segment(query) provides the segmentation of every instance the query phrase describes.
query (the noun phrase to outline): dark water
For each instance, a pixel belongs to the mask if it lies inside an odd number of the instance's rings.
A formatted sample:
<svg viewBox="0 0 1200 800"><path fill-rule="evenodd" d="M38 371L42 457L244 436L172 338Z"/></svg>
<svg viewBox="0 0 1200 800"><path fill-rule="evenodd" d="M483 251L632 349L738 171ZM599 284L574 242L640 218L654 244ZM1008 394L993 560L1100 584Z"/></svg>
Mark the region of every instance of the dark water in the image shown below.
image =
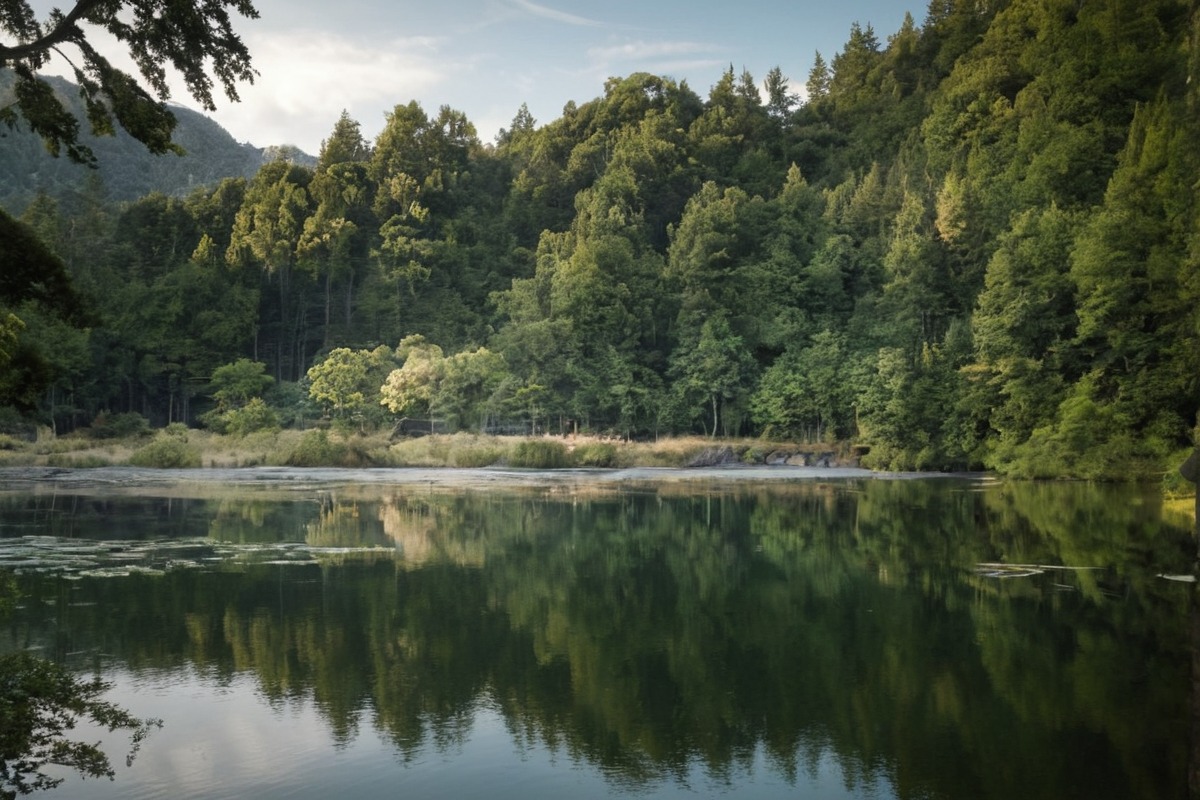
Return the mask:
<svg viewBox="0 0 1200 800"><path fill-rule="evenodd" d="M1126 487L1050 484L1005 485L964 479L593 483L465 489L390 484L377 477L309 485L0 486L0 567L16 570L23 598L0 632L0 650L27 648L113 682L111 697L137 713L165 721L115 781L69 781L47 798L423 797L1181 798L1187 796L1190 744L1190 585L1159 576L1192 572L1193 551L1181 522L1164 521L1154 493ZM117 736L110 749L120 763L128 743Z"/></svg>

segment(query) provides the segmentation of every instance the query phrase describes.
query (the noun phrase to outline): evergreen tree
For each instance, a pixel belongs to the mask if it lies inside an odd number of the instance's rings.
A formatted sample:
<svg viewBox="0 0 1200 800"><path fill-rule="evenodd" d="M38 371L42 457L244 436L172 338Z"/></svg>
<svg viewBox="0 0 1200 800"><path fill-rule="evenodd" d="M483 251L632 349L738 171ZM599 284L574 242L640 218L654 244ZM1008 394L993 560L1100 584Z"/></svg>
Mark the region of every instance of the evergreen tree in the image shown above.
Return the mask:
<svg viewBox="0 0 1200 800"><path fill-rule="evenodd" d="M317 168L318 172L328 171L332 166L349 162L360 162L369 161L371 154L371 147L362 136L360 124L351 118L347 111L343 110L329 137L322 141Z"/></svg>
<svg viewBox="0 0 1200 800"><path fill-rule="evenodd" d="M810 70L806 84L807 99L809 103L817 102L828 95L830 87L831 77L829 69L820 51L816 51L813 65Z"/></svg>

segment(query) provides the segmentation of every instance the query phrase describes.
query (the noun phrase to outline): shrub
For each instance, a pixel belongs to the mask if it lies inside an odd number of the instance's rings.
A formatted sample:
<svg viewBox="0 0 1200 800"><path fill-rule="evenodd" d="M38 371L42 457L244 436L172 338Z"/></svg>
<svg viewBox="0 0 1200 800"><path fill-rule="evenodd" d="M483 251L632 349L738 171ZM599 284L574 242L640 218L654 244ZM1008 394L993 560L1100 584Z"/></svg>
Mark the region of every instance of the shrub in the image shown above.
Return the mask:
<svg viewBox="0 0 1200 800"><path fill-rule="evenodd" d="M744 464L764 464L766 460L767 452L759 447L750 446L741 454L740 459Z"/></svg>
<svg viewBox="0 0 1200 800"><path fill-rule="evenodd" d="M202 427L217 434L228 434L228 429L227 425L228 419L228 412L217 409L212 409L198 416L197 420Z"/></svg>
<svg viewBox="0 0 1200 800"><path fill-rule="evenodd" d="M223 416L223 426L226 432L234 436L243 437L251 433L263 431L278 431L281 427L278 413L260 398L253 398L244 407L226 412Z"/></svg>
<svg viewBox="0 0 1200 800"><path fill-rule="evenodd" d="M568 453L564 444L557 441L540 439L522 441L514 448L509 460L511 466L523 468L549 469L566 467L568 463Z"/></svg>
<svg viewBox="0 0 1200 800"><path fill-rule="evenodd" d="M611 443L599 442L583 444L576 448L572 454L574 462L579 466L590 467L608 468L617 466L617 447Z"/></svg>
<svg viewBox="0 0 1200 800"><path fill-rule="evenodd" d="M468 468L480 468L490 466L500 461L503 455L502 449L495 447L481 446L477 447L470 447L454 451L451 456L455 467Z"/></svg>
<svg viewBox="0 0 1200 800"><path fill-rule="evenodd" d="M300 440L284 460L286 466L311 467L329 466L336 467L355 467L372 466L381 460L371 453L368 440L348 441L334 441L325 429L309 431Z"/></svg>
<svg viewBox="0 0 1200 800"><path fill-rule="evenodd" d="M338 461L342 455L345 448L330 440L326 430L313 430L304 435L284 460L285 464L289 466L311 467L332 465Z"/></svg>
<svg viewBox="0 0 1200 800"><path fill-rule="evenodd" d="M201 466L201 456L197 449L187 444L186 439L168 434L161 436L133 453L129 460L130 464L143 467L160 468L189 468Z"/></svg>
<svg viewBox="0 0 1200 800"><path fill-rule="evenodd" d="M90 428L90 437L98 439L105 439L122 438L147 435L151 432L148 420L140 414L133 412L110 414L101 411L94 419Z"/></svg>
<svg viewBox="0 0 1200 800"><path fill-rule="evenodd" d="M179 422L174 422L169 424L163 429L162 433L166 436L180 439L185 442L188 441L189 429L186 424Z"/></svg>
<svg viewBox="0 0 1200 800"><path fill-rule="evenodd" d="M303 384L292 382L281 382L272 387L264 396L265 402L277 413L280 425L288 428L303 427L306 419L310 420L319 415L320 411L309 399L307 389Z"/></svg>

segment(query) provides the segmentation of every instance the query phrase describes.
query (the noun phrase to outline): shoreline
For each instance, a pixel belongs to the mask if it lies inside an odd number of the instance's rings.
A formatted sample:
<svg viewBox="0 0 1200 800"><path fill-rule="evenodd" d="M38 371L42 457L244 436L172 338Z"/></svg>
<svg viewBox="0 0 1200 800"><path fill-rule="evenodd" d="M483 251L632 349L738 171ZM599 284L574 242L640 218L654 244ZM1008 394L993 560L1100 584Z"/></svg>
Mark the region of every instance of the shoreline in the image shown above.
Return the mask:
<svg viewBox="0 0 1200 800"><path fill-rule="evenodd" d="M59 489L86 488L127 489L205 484L265 488L319 488L362 485L464 489L573 487L593 485L612 487L682 483L728 484L798 482L826 480L897 480L938 479L995 480L986 473L910 472L880 472L858 467L821 467L749 465L726 465L707 467L660 467L521 469L502 467L467 468L449 467L287 467L267 466L166 469L127 466L83 467L18 466L0 467L0 491L25 490L38 487Z"/></svg>

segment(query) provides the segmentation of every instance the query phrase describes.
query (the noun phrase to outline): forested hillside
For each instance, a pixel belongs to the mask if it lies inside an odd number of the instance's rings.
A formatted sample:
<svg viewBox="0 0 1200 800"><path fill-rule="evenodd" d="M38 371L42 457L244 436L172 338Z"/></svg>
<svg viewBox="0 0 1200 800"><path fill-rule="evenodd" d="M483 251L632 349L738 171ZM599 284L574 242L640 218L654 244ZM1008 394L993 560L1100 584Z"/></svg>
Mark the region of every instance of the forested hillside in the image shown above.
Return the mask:
<svg viewBox="0 0 1200 800"><path fill-rule="evenodd" d="M541 124L522 108L494 145L482 143L462 112L400 103L372 143L346 115L335 124L314 169L282 161L178 199L155 194L116 208L96 195L70 216L41 195L20 216L62 260L97 321L81 330L31 300L11 303L5 403L62 431L104 414L137 411L154 420L245 429L248 409L272 423L325 413L370 426L402 414L463 428L609 431L634 436L689 432L854 441L871 465L887 468L985 467L1016 475L1130 476L1151 474L1188 439L1200 400L1200 211L1196 203L1200 164L1200 10L1182 0L934 0L920 25L911 19L886 39L856 24L841 53L816 56L803 95L775 69L763 79L731 70L703 96L684 82L643 73L609 80L603 97L565 107L561 118Z"/></svg>
<svg viewBox="0 0 1200 800"><path fill-rule="evenodd" d="M0 207L16 214L26 207L40 191L54 198L67 213L77 210L86 191L97 192L109 201L132 201L154 191L181 197L202 186L211 185L226 177L252 177L263 164L283 156L311 166L315 160L293 147L258 147L237 142L211 118L177 105L171 110L177 121L173 139L184 151L183 155L156 156L117 125L113 136L96 136L86 124L81 127L79 140L96 154L95 170L64 157L58 158L48 152L42 139L22 123L11 129L0 124ZM85 118L86 111L76 86L54 76L44 79L77 118ZM13 72L0 68L0 107L9 104Z"/></svg>

